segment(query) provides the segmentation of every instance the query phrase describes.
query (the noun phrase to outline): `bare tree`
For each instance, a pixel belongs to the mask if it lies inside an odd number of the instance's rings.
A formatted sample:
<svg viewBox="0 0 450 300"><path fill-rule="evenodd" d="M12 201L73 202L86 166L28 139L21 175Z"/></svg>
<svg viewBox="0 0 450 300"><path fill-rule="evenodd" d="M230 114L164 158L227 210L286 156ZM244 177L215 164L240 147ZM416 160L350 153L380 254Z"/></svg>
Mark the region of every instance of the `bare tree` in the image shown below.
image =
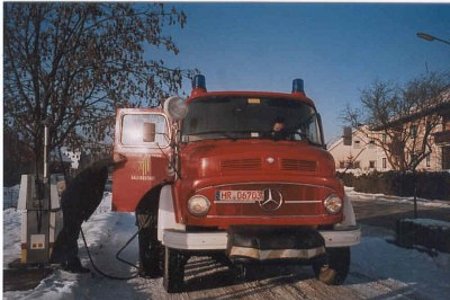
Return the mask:
<svg viewBox="0 0 450 300"><path fill-rule="evenodd" d="M376 81L361 93L361 107L358 109L347 106L343 113L344 120L357 130L375 142L384 152L388 161L395 170L405 171L409 170L414 171L422 160L432 153L432 134L435 129L442 121L441 117L443 112L450 110L450 76L446 73L428 73L401 86L390 82Z"/></svg>
<svg viewBox="0 0 450 300"><path fill-rule="evenodd" d="M51 118L50 133L51 137L50 150L62 145L81 150L86 142L103 140L112 133L115 111L117 107L153 106L158 104L160 99L179 90L183 76L191 77L193 71L167 66L165 62L157 57L148 57L146 49L159 49L176 55L180 51L166 31L168 27L185 25L186 15L172 7L168 9L163 4L149 3L61 3L4 3L4 126L20 134L20 138L35 153L38 169L42 160L43 120Z"/></svg>

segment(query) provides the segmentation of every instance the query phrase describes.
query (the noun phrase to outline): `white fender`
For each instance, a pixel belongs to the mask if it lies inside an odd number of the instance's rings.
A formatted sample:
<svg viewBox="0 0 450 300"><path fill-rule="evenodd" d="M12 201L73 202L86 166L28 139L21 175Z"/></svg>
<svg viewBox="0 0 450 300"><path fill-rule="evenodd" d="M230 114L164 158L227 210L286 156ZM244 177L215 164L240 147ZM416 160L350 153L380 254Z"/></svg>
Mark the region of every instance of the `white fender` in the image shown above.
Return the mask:
<svg viewBox="0 0 450 300"><path fill-rule="evenodd" d="M158 240L161 241L163 240L163 236L164 230L168 229L172 229L181 231L185 231L186 229L184 224L177 223L176 220L174 206L173 202L172 187L171 185L167 185L162 187L160 195L159 204L158 216L157 235Z"/></svg>
<svg viewBox="0 0 450 300"><path fill-rule="evenodd" d="M356 220L352 204L350 198L344 195L344 203L343 214L344 218L342 222L335 225L333 230L320 230L319 232L322 236L324 238L326 247L348 247L356 245L360 243L361 237L361 231L360 227L356 224Z"/></svg>
<svg viewBox="0 0 450 300"><path fill-rule="evenodd" d="M342 222L339 224L347 226L352 226L356 225L356 219L351 201L345 194L344 198L343 209L343 214L344 218Z"/></svg>

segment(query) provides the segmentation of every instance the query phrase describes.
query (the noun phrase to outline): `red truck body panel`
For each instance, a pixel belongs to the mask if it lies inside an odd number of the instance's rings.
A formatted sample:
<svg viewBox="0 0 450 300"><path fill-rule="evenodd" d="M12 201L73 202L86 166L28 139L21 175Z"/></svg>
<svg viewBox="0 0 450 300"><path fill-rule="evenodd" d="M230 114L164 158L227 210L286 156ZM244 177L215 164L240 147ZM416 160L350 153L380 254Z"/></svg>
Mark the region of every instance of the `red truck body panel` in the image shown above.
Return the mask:
<svg viewBox="0 0 450 300"><path fill-rule="evenodd" d="M205 140L179 144L180 178L173 183L174 206L177 221L187 225L226 228L231 225L245 224L314 226L334 224L342 220L342 213L332 214L327 213L323 205L323 200L332 193L344 198L343 186L335 177L335 167L333 159L329 153L320 147L311 145L305 141L278 141L259 139L237 140ZM122 168L115 170L113 177L113 209L119 211L134 211L145 194L155 186L171 179L167 172L169 162L170 148L150 148L146 146L128 146L121 142L123 116L127 114L154 113L163 115L162 109L123 109L118 112L116 128L115 152L125 155L128 160ZM218 199L218 193L238 191L262 191L283 194L282 204L279 209L272 211L264 210L257 201L241 203L227 203ZM291 94L263 92L207 92L203 89L195 88L186 103L188 104L211 97L233 96L278 98L299 101L314 107L314 103L301 92ZM206 217L196 217L187 212L187 201L195 194L205 195L211 202L211 209Z"/></svg>

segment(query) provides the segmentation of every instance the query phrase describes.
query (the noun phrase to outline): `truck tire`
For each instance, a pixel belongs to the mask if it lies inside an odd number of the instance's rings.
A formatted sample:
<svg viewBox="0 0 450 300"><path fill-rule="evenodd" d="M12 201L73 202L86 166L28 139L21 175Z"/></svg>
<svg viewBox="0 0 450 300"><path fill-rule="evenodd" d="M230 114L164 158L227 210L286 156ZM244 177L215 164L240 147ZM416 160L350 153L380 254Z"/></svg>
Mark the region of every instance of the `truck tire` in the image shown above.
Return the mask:
<svg viewBox="0 0 450 300"><path fill-rule="evenodd" d="M233 264L230 268L233 278L234 282L238 283L242 283L246 281L248 274L248 269L246 265L241 263L237 263L239 264Z"/></svg>
<svg viewBox="0 0 450 300"><path fill-rule="evenodd" d="M186 258L184 254L180 251L169 247L165 247L164 271L163 278L163 285L165 290L169 293L177 293L182 291L184 280L184 271L186 262Z"/></svg>
<svg viewBox="0 0 450 300"><path fill-rule="evenodd" d="M327 254L321 258L317 258L313 260L312 265L316 278L321 281L329 285L341 285L345 280L347 276L349 271L350 261L350 247L341 247L339 248L327 248L326 250Z"/></svg>
<svg viewBox="0 0 450 300"><path fill-rule="evenodd" d="M139 254L140 260L139 269L139 273L141 276L153 278L161 277L163 274L163 266L164 252L161 243L157 238L156 220L156 216L152 215L148 215L142 216L141 214L140 218L140 222L143 223L145 222L145 226L141 230L138 237L139 245ZM141 220L146 219L143 221Z"/></svg>

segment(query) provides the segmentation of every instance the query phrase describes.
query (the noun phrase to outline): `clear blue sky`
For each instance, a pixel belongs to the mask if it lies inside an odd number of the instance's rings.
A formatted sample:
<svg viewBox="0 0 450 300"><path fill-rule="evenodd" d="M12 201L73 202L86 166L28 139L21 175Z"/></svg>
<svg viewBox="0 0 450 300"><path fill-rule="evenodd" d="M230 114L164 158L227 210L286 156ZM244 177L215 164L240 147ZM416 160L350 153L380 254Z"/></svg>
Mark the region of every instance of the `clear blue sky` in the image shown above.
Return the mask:
<svg viewBox="0 0 450 300"><path fill-rule="evenodd" d="M402 83L428 71L439 71L450 70L450 46L439 42L427 42L416 37L416 32L422 31L450 41L450 4L322 4L292 3L277 4L273 3L167 3L185 11L188 17L186 27L182 30L169 29L181 51L177 57L164 55L169 65L187 68L197 68L205 75L208 90L257 90L290 92L292 79L304 78L306 94L314 100L324 122L325 138L327 142L341 135L343 123L340 117L345 104L358 105L361 91L376 80L391 80ZM186 82L183 90L190 91L190 82Z"/></svg>

